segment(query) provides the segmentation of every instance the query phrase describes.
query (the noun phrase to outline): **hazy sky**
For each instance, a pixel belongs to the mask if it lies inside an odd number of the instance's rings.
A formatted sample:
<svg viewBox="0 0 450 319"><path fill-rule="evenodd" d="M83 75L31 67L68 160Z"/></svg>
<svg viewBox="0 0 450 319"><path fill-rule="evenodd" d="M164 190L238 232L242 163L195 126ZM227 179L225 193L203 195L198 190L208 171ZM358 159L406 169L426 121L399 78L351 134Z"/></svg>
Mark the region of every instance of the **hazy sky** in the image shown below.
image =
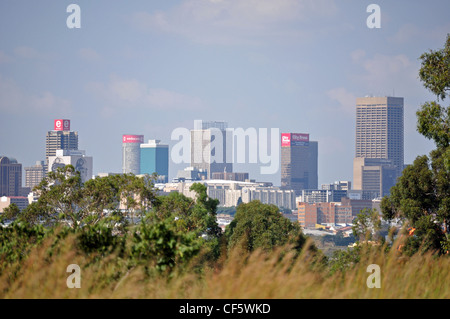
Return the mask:
<svg viewBox="0 0 450 319"><path fill-rule="evenodd" d="M159 139L172 146L171 133L177 127L193 128L195 119L226 121L232 128L279 128L281 132L309 133L311 140L319 141L319 184L342 180L352 180L352 164L355 146L355 98L369 94L405 97L405 163L411 163L417 155L426 154L433 148L433 144L417 133L415 112L423 102L435 98L418 81L419 56L430 49L441 49L450 30L450 1L271 0L106 1L102 0L76 1L41 1L1 0L0 5L0 154L15 158L26 167L45 158L45 133L53 128L53 119L70 118L72 130L79 131L79 147L94 157L94 172L121 172L121 134L143 134L146 139ZM236 166L234 171L248 171L253 179L280 183L280 172L272 175L259 175L259 165ZM365 23L369 15L365 10L373 2L381 7L381 29L369 29ZM72 2L81 7L81 29L68 29L66 22L69 14L65 11ZM170 177L175 177L177 169L187 166L170 164Z"/></svg>

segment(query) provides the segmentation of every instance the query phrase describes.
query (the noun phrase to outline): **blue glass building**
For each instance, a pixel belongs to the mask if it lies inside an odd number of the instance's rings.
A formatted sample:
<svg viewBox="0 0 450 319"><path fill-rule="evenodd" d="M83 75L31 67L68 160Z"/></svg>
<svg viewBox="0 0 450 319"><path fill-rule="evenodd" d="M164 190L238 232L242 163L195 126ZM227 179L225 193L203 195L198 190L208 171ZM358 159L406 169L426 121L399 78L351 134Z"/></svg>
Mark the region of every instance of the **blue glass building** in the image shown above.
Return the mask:
<svg viewBox="0 0 450 319"><path fill-rule="evenodd" d="M141 150L140 155L140 174L147 174L151 175L155 172L158 176L157 182L168 183L169 167L169 149L168 145L160 143L160 140L149 140L147 144L141 144L140 146Z"/></svg>

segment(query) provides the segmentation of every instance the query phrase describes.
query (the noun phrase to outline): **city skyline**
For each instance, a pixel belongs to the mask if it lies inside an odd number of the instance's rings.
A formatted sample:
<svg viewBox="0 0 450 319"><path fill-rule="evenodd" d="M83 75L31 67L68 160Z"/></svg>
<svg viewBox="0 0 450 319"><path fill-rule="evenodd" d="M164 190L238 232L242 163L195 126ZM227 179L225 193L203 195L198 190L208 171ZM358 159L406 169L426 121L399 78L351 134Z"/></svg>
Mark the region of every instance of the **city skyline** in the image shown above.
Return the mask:
<svg viewBox="0 0 450 319"><path fill-rule="evenodd" d="M417 155L427 154L434 145L416 132L416 109L432 96L418 81L419 56L431 48L440 48L450 27L446 12L450 12L450 4L445 1L422 3L377 1L381 9L381 29L369 29L366 24L368 2L303 1L287 0L272 4L268 1L231 1L189 1L157 2L136 1L132 4L78 1L81 11L81 29L67 29L67 3L19 1L0 4L0 154L14 158L26 168L45 158L45 135L56 119L71 119L72 128L79 133L79 146L95 159L94 174L102 172L121 172L121 136L129 132L145 135L145 139L158 139L171 147L170 133L177 127L192 129L193 120L199 119L229 122L230 127L280 128L280 132L307 132L319 145L319 185L335 181L352 179L356 99L367 95L404 97L405 119L405 164L411 163ZM234 164L233 171L250 173L250 178L280 184L280 174L261 175L257 164ZM186 166L171 163L169 169L171 179Z"/></svg>

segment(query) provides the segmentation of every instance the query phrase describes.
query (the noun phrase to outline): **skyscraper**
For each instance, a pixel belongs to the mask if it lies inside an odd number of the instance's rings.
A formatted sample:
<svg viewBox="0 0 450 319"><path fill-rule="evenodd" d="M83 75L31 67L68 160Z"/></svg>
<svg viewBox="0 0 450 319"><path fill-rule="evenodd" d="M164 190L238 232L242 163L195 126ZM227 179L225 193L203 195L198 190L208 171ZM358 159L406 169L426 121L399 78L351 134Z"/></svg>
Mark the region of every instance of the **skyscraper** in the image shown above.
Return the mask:
<svg viewBox="0 0 450 319"><path fill-rule="evenodd" d="M404 111L403 106L405 100L401 97L365 97L356 99L356 142L354 168L354 189L364 189L365 182L361 179L365 176L362 173L364 166L390 166L389 170L384 170L386 173L394 166L396 177L400 176L404 166L404 122L403 117ZM391 161L375 165L365 165L363 160L357 160L358 158L379 159L386 159ZM367 172L374 169L366 169ZM378 170L383 174L383 170ZM380 180L384 179L380 176Z"/></svg>
<svg viewBox="0 0 450 319"><path fill-rule="evenodd" d="M78 150L78 132L70 131L70 120L66 119L58 119L54 121L54 131L48 131L46 137L46 150L45 171L48 171L49 159L50 156L56 156L56 151L60 149L65 150Z"/></svg>
<svg viewBox="0 0 450 319"><path fill-rule="evenodd" d="M232 172L233 168L232 163L227 161L227 153L231 152L232 141L228 138L226 130L227 126L226 122L209 121L205 122L199 121L195 121L194 128L191 132L191 167L200 170L206 170L208 179L212 179L212 174L216 172Z"/></svg>
<svg viewBox="0 0 450 319"><path fill-rule="evenodd" d="M309 141L309 134L291 133L282 133L281 150L281 187L285 189L294 189L298 197L301 195L301 191L305 189L317 189L318 185L318 141Z"/></svg>
<svg viewBox="0 0 450 319"><path fill-rule="evenodd" d="M16 159L4 156L0 156L0 196L17 196L21 195L22 181L22 164L18 163Z"/></svg>
<svg viewBox="0 0 450 319"><path fill-rule="evenodd" d="M158 177L158 181L168 183L169 165L168 145L160 143L160 140L149 140L147 144L140 144L140 174L150 174L157 173Z"/></svg>
<svg viewBox="0 0 450 319"><path fill-rule="evenodd" d="M127 173L131 173L136 175L140 174L140 146L144 141L144 135L123 135L122 140L122 173L126 174Z"/></svg>

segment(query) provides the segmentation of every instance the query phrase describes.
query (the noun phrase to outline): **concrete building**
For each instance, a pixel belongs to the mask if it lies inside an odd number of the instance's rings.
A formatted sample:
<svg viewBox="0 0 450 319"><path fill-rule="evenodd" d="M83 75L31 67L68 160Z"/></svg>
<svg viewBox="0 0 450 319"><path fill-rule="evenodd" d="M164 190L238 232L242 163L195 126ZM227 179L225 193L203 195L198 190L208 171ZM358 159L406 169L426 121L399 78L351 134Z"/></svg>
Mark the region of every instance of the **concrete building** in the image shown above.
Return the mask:
<svg viewBox="0 0 450 319"><path fill-rule="evenodd" d="M0 196L18 196L22 194L22 164L18 163L16 159L4 156L0 156Z"/></svg>
<svg viewBox="0 0 450 319"><path fill-rule="evenodd" d="M122 135L122 173L126 174L131 173L135 175L140 175L140 157L141 159L140 150L140 146L144 141L144 135Z"/></svg>
<svg viewBox="0 0 450 319"><path fill-rule="evenodd" d="M168 145L160 143L160 140L149 140L148 143L140 145L140 174L147 174L151 175L155 172L158 176L158 182L164 183L168 183L169 173L169 149Z"/></svg>
<svg viewBox="0 0 450 319"><path fill-rule="evenodd" d="M28 167L24 167L25 173L25 186L31 188L29 189L33 189L35 186L39 185L42 180L46 175L45 167L45 162L43 161L37 161L35 165Z"/></svg>
<svg viewBox="0 0 450 319"><path fill-rule="evenodd" d="M374 208L378 209L379 205L378 207L374 206L374 203L378 203L371 200L364 199L358 200L346 198L343 198L341 203L344 205L353 207L352 208L352 216L355 217L359 214L360 214L363 209L370 209Z"/></svg>
<svg viewBox="0 0 450 319"><path fill-rule="evenodd" d="M13 203L17 205L20 211L24 209L29 205L29 201L27 197L21 196L4 196L0 197L0 213L3 213L4 209L10 206L10 204L14 204Z"/></svg>
<svg viewBox="0 0 450 319"><path fill-rule="evenodd" d="M389 195L391 187L395 185L398 171L396 166L392 165L392 161L388 159L368 158L354 158L353 170L354 182L354 190L362 190L367 193L372 193L372 198L382 197Z"/></svg>
<svg viewBox="0 0 450 319"><path fill-rule="evenodd" d="M340 202L342 198L347 196L347 190L334 190L336 189L327 190L321 189L323 190L302 190L301 196L299 196L298 202L312 203L323 202Z"/></svg>
<svg viewBox="0 0 450 319"><path fill-rule="evenodd" d="M59 167L64 167L67 165L73 165L76 171L80 172L80 176L83 183L92 178L93 176L93 158L85 155L85 150L57 150L55 156L49 156L49 164L48 171L55 171Z"/></svg>
<svg viewBox="0 0 450 319"><path fill-rule="evenodd" d="M70 120L66 119L58 119L54 121L54 131L48 131L46 135L46 156L44 166L44 171L47 172L48 170L49 160L48 160L50 156L56 156L56 150L78 150L78 132L70 131Z"/></svg>
<svg viewBox="0 0 450 319"><path fill-rule="evenodd" d="M351 181L337 181L331 184L322 184L321 187L322 190L347 190L345 191L351 190Z"/></svg>
<svg viewBox="0 0 450 319"><path fill-rule="evenodd" d="M214 172L232 172L233 170L232 160L227 161L232 151L232 142L228 136L226 129L227 129L227 122L222 122L210 121L204 122L200 120L196 120L194 123L194 128L191 132L191 166L197 169L206 171L207 175L207 179L211 179Z"/></svg>
<svg viewBox="0 0 450 319"><path fill-rule="evenodd" d="M195 167L188 167L183 170L179 170L177 173L177 177L174 180L174 182L195 181L198 181L207 179L207 174L206 170L194 168Z"/></svg>
<svg viewBox="0 0 450 319"><path fill-rule="evenodd" d="M402 97L365 97L356 99L356 137L354 169L354 189L366 190L364 181L365 177L373 179L373 175L382 174L381 169L372 167L367 169L366 175L361 172L361 160L358 158L379 159L385 159L391 161L386 165L394 167L396 178L401 175L404 165L404 101ZM366 165L369 166L385 166L383 165Z"/></svg>
<svg viewBox="0 0 450 319"><path fill-rule="evenodd" d="M241 203L247 203L253 200L258 200L265 204L272 204L281 208L296 209L295 198L295 192L292 190L283 190L278 187L269 186L265 183L244 182L225 180L204 180L198 181L207 187L207 194L212 198L218 199L220 202L219 206L228 207L232 207L237 206ZM175 189L187 197L195 198L196 193L189 190L193 182L181 182L179 183L172 183L166 184L163 190L166 194Z"/></svg>
<svg viewBox="0 0 450 319"><path fill-rule="evenodd" d="M351 206L340 203L330 203L298 203L298 220L300 225L304 228L315 229L316 225L325 224L331 225L340 224L350 224L353 219Z"/></svg>
<svg viewBox="0 0 450 319"><path fill-rule="evenodd" d="M217 180L229 180L245 182L246 181L250 181L249 179L249 175L248 173L228 172L216 172L212 173L212 179Z"/></svg>
<svg viewBox="0 0 450 319"><path fill-rule="evenodd" d="M318 189L318 142L312 141L309 140L309 134L291 133L282 133L281 150L281 187L284 189L294 189L296 193L299 197L303 189Z"/></svg>

